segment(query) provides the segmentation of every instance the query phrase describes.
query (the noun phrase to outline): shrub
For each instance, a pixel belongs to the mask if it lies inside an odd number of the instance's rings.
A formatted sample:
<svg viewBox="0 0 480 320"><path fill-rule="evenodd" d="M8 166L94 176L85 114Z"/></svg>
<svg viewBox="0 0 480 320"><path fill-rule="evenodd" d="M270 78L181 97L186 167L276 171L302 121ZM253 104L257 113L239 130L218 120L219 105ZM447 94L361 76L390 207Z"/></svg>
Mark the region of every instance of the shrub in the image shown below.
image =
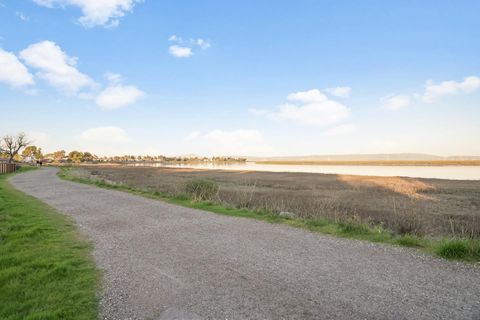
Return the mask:
<svg viewBox="0 0 480 320"><path fill-rule="evenodd" d="M213 200L218 195L219 187L217 183L213 181L201 179L195 179L187 182L185 186L185 193L195 200Z"/></svg>

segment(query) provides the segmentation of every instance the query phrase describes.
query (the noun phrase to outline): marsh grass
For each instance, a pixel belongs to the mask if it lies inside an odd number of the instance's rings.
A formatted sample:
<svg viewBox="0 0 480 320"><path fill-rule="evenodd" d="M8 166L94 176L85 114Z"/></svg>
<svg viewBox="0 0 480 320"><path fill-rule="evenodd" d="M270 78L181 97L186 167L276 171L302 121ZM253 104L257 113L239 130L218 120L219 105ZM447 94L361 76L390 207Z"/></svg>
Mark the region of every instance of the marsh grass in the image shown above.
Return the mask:
<svg viewBox="0 0 480 320"><path fill-rule="evenodd" d="M280 223L295 227L307 229L311 231L340 237L385 243L407 247L412 247L444 258L468 261L480 261L480 246L478 240L466 239L456 240L449 238L439 239L409 234L399 234L384 228L381 224L373 225L363 222L355 213L344 217L345 211L331 203L322 206L323 211L333 210L325 217L299 216L293 219L279 216L269 205L256 210L243 207L237 207L227 203L221 202L199 200L185 192L174 194L146 188L141 189L122 184L112 184L104 180L93 180L74 175L70 168L62 168L59 174L60 178L76 182L95 185L99 187L124 191L150 198L162 200L170 203L230 216L259 219L271 223ZM457 240L469 249L465 250L452 248L452 240L458 247ZM456 249L462 254L452 254Z"/></svg>
<svg viewBox="0 0 480 320"><path fill-rule="evenodd" d="M218 195L219 187L217 183L213 181L204 179L193 179L186 182L184 189L186 194L191 198L195 200L206 201L210 201L215 199Z"/></svg>
<svg viewBox="0 0 480 320"><path fill-rule="evenodd" d="M0 319L96 319L98 302L96 292L99 276L90 253L92 247L79 236L72 221L36 199L16 190L6 180L12 174L0 175ZM19 171L31 170L31 168L23 168Z"/></svg>

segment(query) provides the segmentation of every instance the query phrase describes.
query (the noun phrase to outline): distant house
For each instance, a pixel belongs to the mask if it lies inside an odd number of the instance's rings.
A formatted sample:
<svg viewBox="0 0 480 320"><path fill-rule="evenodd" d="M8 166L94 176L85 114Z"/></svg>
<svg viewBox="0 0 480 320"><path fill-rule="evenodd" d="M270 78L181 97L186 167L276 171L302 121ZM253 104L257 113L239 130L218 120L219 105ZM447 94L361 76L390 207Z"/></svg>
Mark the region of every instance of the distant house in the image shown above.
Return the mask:
<svg viewBox="0 0 480 320"><path fill-rule="evenodd" d="M29 156L24 158L23 157L23 162L26 163L27 163L31 164L36 163L36 158L33 156Z"/></svg>

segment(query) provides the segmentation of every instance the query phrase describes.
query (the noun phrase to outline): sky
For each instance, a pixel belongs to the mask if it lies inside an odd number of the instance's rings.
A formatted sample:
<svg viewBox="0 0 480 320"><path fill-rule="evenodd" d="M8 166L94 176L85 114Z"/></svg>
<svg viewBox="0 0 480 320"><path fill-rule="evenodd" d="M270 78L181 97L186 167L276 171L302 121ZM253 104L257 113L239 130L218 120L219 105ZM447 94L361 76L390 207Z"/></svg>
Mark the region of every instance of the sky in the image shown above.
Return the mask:
<svg viewBox="0 0 480 320"><path fill-rule="evenodd" d="M295 1L223 0L0 0L0 135L26 132L35 144L50 152L61 149L89 151L101 155L126 154L272 156L324 154L381 153L428 153L442 155L480 155L480 0L447 0L364 0L299 0Z"/></svg>

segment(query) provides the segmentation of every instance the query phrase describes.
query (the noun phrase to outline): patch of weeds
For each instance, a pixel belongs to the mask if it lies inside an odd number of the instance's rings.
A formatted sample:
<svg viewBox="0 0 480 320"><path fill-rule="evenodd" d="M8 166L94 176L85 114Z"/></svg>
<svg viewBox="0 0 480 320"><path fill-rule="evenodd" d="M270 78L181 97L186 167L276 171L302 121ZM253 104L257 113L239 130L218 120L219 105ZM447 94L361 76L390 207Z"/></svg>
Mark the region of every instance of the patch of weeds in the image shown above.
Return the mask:
<svg viewBox="0 0 480 320"><path fill-rule="evenodd" d="M448 259L455 259L476 261L480 260L480 242L474 240L460 239L444 239L437 245L434 252L439 256Z"/></svg>
<svg viewBox="0 0 480 320"><path fill-rule="evenodd" d="M394 242L402 246L409 247L421 247L421 238L420 238L416 236L407 234L395 239Z"/></svg>
<svg viewBox="0 0 480 320"><path fill-rule="evenodd" d="M185 201L189 200L188 196L184 194L180 194L175 196L171 199L175 200L180 201Z"/></svg>
<svg viewBox="0 0 480 320"><path fill-rule="evenodd" d="M323 219L312 219L310 220L305 220L305 223L310 226L316 228L322 227L326 226L329 222Z"/></svg>
<svg viewBox="0 0 480 320"><path fill-rule="evenodd" d="M219 187L217 183L213 181L202 179L194 179L187 182L185 186L185 193L195 200L212 200L218 195Z"/></svg>
<svg viewBox="0 0 480 320"><path fill-rule="evenodd" d="M371 233L372 232L369 226L364 224L354 223L339 223L340 229L342 233L348 234L367 235Z"/></svg>

